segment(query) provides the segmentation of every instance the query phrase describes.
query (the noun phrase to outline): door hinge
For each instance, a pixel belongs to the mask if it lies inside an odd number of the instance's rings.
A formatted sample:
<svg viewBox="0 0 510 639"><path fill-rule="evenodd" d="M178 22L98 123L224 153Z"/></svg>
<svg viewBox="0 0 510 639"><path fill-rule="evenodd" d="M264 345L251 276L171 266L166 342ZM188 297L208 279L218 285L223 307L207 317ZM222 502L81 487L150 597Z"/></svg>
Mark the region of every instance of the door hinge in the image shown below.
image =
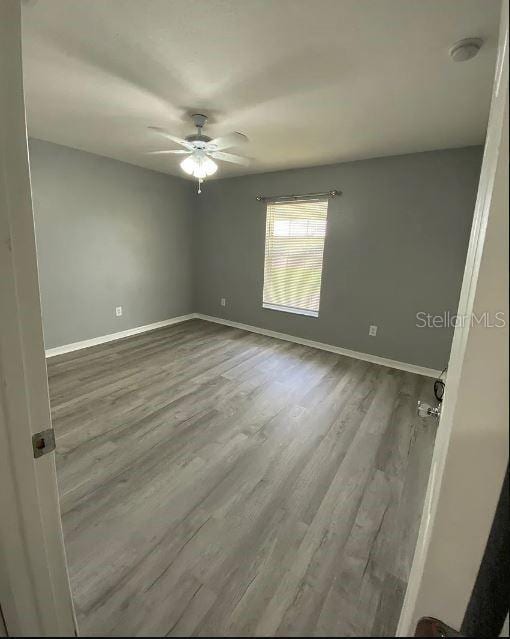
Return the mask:
<svg viewBox="0 0 510 639"><path fill-rule="evenodd" d="M32 435L32 441L34 458L38 458L42 456L55 450L55 435L54 430L51 428Z"/></svg>

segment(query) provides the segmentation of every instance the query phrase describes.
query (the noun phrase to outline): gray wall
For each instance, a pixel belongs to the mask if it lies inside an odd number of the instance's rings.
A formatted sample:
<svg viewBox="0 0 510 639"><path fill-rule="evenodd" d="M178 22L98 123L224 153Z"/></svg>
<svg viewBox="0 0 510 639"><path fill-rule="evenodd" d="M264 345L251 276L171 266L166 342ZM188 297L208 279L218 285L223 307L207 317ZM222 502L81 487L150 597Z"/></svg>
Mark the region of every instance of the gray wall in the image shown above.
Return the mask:
<svg viewBox="0 0 510 639"><path fill-rule="evenodd" d="M190 182L88 153L32 139L30 143L30 159L45 342L48 348L108 334L192 312L192 266L191 255L193 188ZM115 306L123 305L123 317L115 318Z"/></svg>
<svg viewBox="0 0 510 639"><path fill-rule="evenodd" d="M416 154L219 180L206 183L194 213L194 307L195 311L401 361L440 369L447 364L453 331L446 328L417 328L416 313L422 311L437 314L456 312L476 194L482 155L481 146ZM319 319L262 309L265 220L265 207L254 199L258 193L270 195L322 191L341 188L343 195L330 201ZM369 324L379 325L377 337L368 337ZM220 297L227 297L227 307L220 307Z"/></svg>
<svg viewBox="0 0 510 639"><path fill-rule="evenodd" d="M447 363L453 330L416 327L416 312L456 313L482 155L481 146L208 181L199 197L192 182L54 144L31 139L30 156L45 339L47 348L108 334L195 311L409 363L441 369ZM262 309L265 228L265 206L255 200L257 194L281 194L328 190L341 188L343 195L330 201L319 319ZM367 336L370 323L379 326L376 338ZM115 307L122 304L124 316L115 318ZM228 300L225 309L220 304L221 296Z"/></svg>

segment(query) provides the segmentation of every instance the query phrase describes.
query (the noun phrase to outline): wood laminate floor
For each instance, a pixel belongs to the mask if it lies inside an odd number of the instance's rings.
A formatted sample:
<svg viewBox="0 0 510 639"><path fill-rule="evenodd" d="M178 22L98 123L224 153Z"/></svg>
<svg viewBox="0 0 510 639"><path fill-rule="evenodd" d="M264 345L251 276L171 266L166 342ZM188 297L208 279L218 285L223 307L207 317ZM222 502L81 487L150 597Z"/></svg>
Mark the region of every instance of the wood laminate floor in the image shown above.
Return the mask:
<svg viewBox="0 0 510 639"><path fill-rule="evenodd" d="M66 548L81 635L258 636L341 636L390 635L395 631L416 540L435 435L435 423L416 418L416 400L430 397L430 379L295 344L194 319L178 325L47 360L53 420L57 436L57 462Z"/></svg>

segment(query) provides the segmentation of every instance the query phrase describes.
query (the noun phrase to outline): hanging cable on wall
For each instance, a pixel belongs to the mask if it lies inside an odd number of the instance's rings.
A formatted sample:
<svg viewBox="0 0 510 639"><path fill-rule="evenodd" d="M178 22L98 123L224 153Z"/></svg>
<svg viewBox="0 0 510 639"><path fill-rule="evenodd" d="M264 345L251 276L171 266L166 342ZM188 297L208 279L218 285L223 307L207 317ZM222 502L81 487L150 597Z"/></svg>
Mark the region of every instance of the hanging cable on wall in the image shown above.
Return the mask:
<svg viewBox="0 0 510 639"><path fill-rule="evenodd" d="M445 383L443 379L443 375L445 375L448 367L445 367L438 378L434 382L434 394L437 401L442 402L444 394L445 387Z"/></svg>

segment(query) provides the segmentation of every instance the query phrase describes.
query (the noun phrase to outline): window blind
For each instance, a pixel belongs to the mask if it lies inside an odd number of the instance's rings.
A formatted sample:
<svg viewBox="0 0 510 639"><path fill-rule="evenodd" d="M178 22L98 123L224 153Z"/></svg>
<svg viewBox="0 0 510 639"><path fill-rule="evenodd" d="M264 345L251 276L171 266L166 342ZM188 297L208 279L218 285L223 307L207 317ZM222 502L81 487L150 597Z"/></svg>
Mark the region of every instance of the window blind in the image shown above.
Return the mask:
<svg viewBox="0 0 510 639"><path fill-rule="evenodd" d="M272 309L300 313L317 317L319 311L324 245L327 221L328 199L284 202L270 202L267 206L263 306Z"/></svg>

